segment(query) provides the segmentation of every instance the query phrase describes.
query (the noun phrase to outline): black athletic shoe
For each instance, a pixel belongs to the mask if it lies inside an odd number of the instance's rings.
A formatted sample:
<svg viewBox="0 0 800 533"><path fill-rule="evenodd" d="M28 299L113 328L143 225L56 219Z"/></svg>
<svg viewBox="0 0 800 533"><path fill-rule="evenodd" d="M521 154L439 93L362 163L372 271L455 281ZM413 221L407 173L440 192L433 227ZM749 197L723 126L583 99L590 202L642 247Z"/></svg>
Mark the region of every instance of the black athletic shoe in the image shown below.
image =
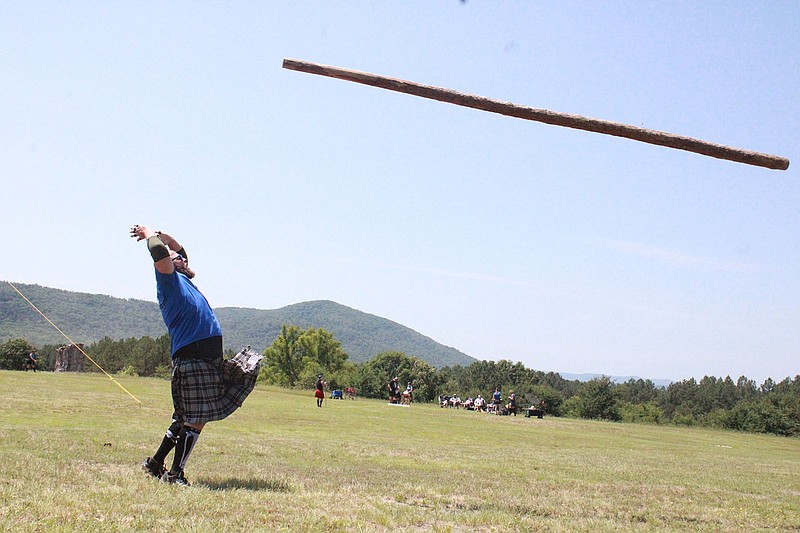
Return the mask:
<svg viewBox="0 0 800 533"><path fill-rule="evenodd" d="M159 480L164 474L166 470L163 464L160 464L150 457L148 457L142 464L142 469L151 476Z"/></svg>
<svg viewBox="0 0 800 533"><path fill-rule="evenodd" d="M175 473L170 472L166 472L160 478L161 482L171 484L183 486L189 487L190 485L183 472Z"/></svg>

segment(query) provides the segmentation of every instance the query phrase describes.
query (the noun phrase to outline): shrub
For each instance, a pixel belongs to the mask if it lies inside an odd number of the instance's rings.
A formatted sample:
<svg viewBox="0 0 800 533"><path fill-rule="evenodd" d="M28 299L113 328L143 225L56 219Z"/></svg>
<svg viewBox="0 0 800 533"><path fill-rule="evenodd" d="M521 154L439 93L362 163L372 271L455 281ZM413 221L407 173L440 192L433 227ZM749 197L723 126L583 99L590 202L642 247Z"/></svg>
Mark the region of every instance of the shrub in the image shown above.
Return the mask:
<svg viewBox="0 0 800 533"><path fill-rule="evenodd" d="M621 419L617 406L617 402L614 396L613 389L613 384L607 376L593 379L584 384L581 393L583 398L582 407L580 414L581 418L594 419L602 419L616 421Z"/></svg>
<svg viewBox="0 0 800 533"><path fill-rule="evenodd" d="M713 410L701 419L701 425L705 427L711 427L721 429L727 427L728 420L730 417L730 413L727 409L718 408Z"/></svg>
<svg viewBox="0 0 800 533"><path fill-rule="evenodd" d="M690 412L676 412L672 418L672 423L676 425L691 426L695 426L697 422L694 417Z"/></svg>
<svg viewBox="0 0 800 533"><path fill-rule="evenodd" d="M584 409L584 401L582 397L578 396L573 396L563 402L562 407L562 414L568 417L573 418L580 418L582 413Z"/></svg>
<svg viewBox="0 0 800 533"><path fill-rule="evenodd" d="M128 365L119 372L120 375L129 376L138 376L138 374L135 369L132 365Z"/></svg>
<svg viewBox="0 0 800 533"><path fill-rule="evenodd" d="M12 339L0 345L0 369L11 370L22 370L25 362L29 353L35 350L33 346L23 339Z"/></svg>
<svg viewBox="0 0 800 533"><path fill-rule="evenodd" d="M619 413L623 422L658 424L662 423L664 419L663 411L658 407L656 402L650 402L638 404L629 402L619 402Z"/></svg>
<svg viewBox="0 0 800 533"><path fill-rule="evenodd" d="M728 412L724 427L741 431L760 433L771 433L786 436L796 435L800 430L800 424L785 412L777 407L767 398L760 401L747 402L738 404Z"/></svg>
<svg viewBox="0 0 800 533"><path fill-rule="evenodd" d="M172 371L171 367L168 365L158 365L154 371L152 376L165 379L171 379Z"/></svg>

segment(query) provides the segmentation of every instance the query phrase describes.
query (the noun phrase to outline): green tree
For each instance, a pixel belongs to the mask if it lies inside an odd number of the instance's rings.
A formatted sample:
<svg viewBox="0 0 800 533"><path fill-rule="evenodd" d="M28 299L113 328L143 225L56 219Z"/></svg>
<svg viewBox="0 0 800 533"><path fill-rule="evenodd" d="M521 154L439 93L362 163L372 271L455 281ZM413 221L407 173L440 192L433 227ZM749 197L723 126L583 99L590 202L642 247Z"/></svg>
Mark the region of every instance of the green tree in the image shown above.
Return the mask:
<svg viewBox="0 0 800 533"><path fill-rule="evenodd" d="M750 401L756 399L759 395L759 391L755 381L749 379L744 376L740 376L736 383L736 396L738 401Z"/></svg>
<svg viewBox="0 0 800 533"><path fill-rule="evenodd" d="M635 404L640 404L654 401L659 395L654 383L650 380L645 380L639 379L635 380L632 378L625 382L616 386L615 391L619 400Z"/></svg>
<svg viewBox="0 0 800 533"><path fill-rule="evenodd" d="M411 381L414 388L413 396L415 401L422 402L430 402L437 398L441 383L441 376L435 368L419 358L412 357L412 372L414 377Z"/></svg>
<svg viewBox="0 0 800 533"><path fill-rule="evenodd" d="M308 358L304 360L303 369L300 373L296 386L302 388L307 389L314 388L318 375L323 375L327 386L326 389L337 388L336 381L331 374L327 373L323 367L313 359Z"/></svg>
<svg viewBox="0 0 800 533"><path fill-rule="evenodd" d="M354 386L358 395L371 398L386 398L385 392L386 384L383 374L378 372L367 362L355 366L350 377L351 381L347 382L347 385Z"/></svg>
<svg viewBox="0 0 800 533"><path fill-rule="evenodd" d="M660 398L660 406L665 415L668 419L672 419L676 413L680 413L682 420L687 417L692 418L692 414L699 412L697 405L697 395L698 385L694 378L672 383L668 385L666 391Z"/></svg>
<svg viewBox="0 0 800 533"><path fill-rule="evenodd" d="M293 387L298 383L305 364L302 347L299 341L302 331L296 326L283 324L280 333L269 347L264 352L263 376L268 382Z"/></svg>
<svg viewBox="0 0 800 533"><path fill-rule="evenodd" d="M341 347L341 342L335 338L333 334L323 329L312 327L302 333L298 340L300 350L307 361L307 363L314 362L324 371L330 373L336 372L342 369L344 364L348 358L348 354L343 351Z"/></svg>
<svg viewBox="0 0 800 533"><path fill-rule="evenodd" d="M85 348L86 353L102 368L107 372L112 373L117 373L130 364L132 348L136 340L132 338L127 340L114 340L107 336ZM93 364L83 367L88 371L100 371Z"/></svg>
<svg viewBox="0 0 800 533"><path fill-rule="evenodd" d="M329 386L339 386L335 381L335 374L343 370L349 355L342 350L340 341L335 338L333 334L323 329L313 328L302 330L296 326L284 324L279 335L265 351L265 363L262 368L260 379L272 383L293 387L313 387L317 374L325 374Z"/></svg>
<svg viewBox="0 0 800 533"><path fill-rule="evenodd" d="M626 401L620 401L618 406L622 422L661 424L664 418L663 413L655 402L633 403Z"/></svg>
<svg viewBox="0 0 800 533"><path fill-rule="evenodd" d="M602 419L616 421L620 420L620 416L613 388L615 384L606 376L602 376L591 380L585 383L580 395L583 400L581 407L580 414L581 418L596 419Z"/></svg>
<svg viewBox="0 0 800 533"><path fill-rule="evenodd" d="M56 344L47 344L42 346L41 346L38 352L39 360L39 366L41 370L51 371L54 370L56 353L61 346Z"/></svg>
<svg viewBox="0 0 800 533"><path fill-rule="evenodd" d="M736 399L736 386L729 376L724 379L711 376L704 376L698 384L694 404L692 410L697 415L704 415L710 413L716 409L730 409L735 405Z"/></svg>
<svg viewBox="0 0 800 533"><path fill-rule="evenodd" d="M22 370L25 362L29 353L37 350L27 341L23 339L12 339L0 345L0 369L9 370Z"/></svg>
<svg viewBox="0 0 800 533"><path fill-rule="evenodd" d="M347 387L356 387L356 390L360 390L359 385L359 380L360 370L362 365L345 361L339 370L325 374L325 380L328 386L331 390L336 389L344 389Z"/></svg>
<svg viewBox="0 0 800 533"><path fill-rule="evenodd" d="M562 407L564 400L562 393L549 385L541 384L533 386L532 394L540 400L545 402L545 412L550 415L560 416L562 411Z"/></svg>
<svg viewBox="0 0 800 533"><path fill-rule="evenodd" d="M131 358L128 363L139 376L152 376L156 374L156 369L169 364L171 358L169 343L164 341L166 338L168 342L168 334L158 339L154 339L150 337L143 337L134 342L131 351Z"/></svg>
<svg viewBox="0 0 800 533"><path fill-rule="evenodd" d="M402 388L408 381L412 381L414 377L412 358L402 352L392 351L380 353L371 360L365 363L365 366L373 377L363 385L365 396L374 397L388 397L388 381L397 376Z"/></svg>
<svg viewBox="0 0 800 533"><path fill-rule="evenodd" d="M573 418L580 418L585 410L585 399L579 395L574 395L565 400L562 405L561 411L563 415Z"/></svg>
<svg viewBox="0 0 800 533"><path fill-rule="evenodd" d="M438 395L442 387L444 374L439 372L435 368L419 358L409 356L402 352L390 351L379 354L371 360L359 365L351 375L354 382L349 383L355 386L359 395L374 398L388 398L388 383L394 377L398 377L399 387L403 390L410 381L414 389L414 401L425 402L434 400Z"/></svg>
<svg viewBox="0 0 800 533"><path fill-rule="evenodd" d="M560 374L553 372L548 372L541 377L539 382L544 385L548 385L561 393L565 399L569 398L577 394L582 384L577 380L565 380Z"/></svg>
<svg viewBox="0 0 800 533"><path fill-rule="evenodd" d="M793 436L800 433L800 421L785 410L776 405L770 399L766 398L760 401L741 402L728 412L722 425L727 428L742 431L760 433L769 433L786 436Z"/></svg>

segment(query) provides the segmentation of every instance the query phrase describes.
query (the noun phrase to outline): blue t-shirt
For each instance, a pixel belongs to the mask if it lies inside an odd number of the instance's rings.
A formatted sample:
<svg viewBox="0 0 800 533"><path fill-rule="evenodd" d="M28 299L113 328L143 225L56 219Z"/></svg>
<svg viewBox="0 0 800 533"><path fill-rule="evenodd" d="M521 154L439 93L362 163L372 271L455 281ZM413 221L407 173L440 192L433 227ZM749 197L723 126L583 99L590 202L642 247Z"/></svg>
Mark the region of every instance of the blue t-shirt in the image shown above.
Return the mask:
<svg viewBox="0 0 800 533"><path fill-rule="evenodd" d="M171 341L171 352L173 356L181 348L191 343L216 336L222 336L222 331L218 321L206 299L188 277L178 272L168 275L160 273L156 269L157 297L163 319L168 329Z"/></svg>

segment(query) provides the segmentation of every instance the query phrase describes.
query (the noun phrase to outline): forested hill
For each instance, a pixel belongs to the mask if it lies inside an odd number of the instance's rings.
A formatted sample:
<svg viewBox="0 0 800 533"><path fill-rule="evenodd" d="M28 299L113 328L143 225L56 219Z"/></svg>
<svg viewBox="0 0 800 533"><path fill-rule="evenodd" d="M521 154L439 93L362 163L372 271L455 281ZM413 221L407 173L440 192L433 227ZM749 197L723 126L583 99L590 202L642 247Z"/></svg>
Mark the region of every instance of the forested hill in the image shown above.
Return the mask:
<svg viewBox="0 0 800 533"><path fill-rule="evenodd" d="M436 367L472 364L475 359L451 347L445 346L411 329L389 320L353 309L331 301L310 301L291 305L273 310L238 308L219 308L215 310L225 334L225 348L236 350L248 344L261 351L271 344L284 324L295 325L303 329L310 327L321 328L333 333L353 362L363 362L382 352L397 351L419 358ZM39 286L15 283L18 289L74 341L89 344L105 337L116 339L138 338L143 336L160 337L166 332L157 303L142 300L114 298L110 296L73 292ZM16 338L23 338L37 346L65 343L62 336L5 282L0 282L0 343Z"/></svg>

